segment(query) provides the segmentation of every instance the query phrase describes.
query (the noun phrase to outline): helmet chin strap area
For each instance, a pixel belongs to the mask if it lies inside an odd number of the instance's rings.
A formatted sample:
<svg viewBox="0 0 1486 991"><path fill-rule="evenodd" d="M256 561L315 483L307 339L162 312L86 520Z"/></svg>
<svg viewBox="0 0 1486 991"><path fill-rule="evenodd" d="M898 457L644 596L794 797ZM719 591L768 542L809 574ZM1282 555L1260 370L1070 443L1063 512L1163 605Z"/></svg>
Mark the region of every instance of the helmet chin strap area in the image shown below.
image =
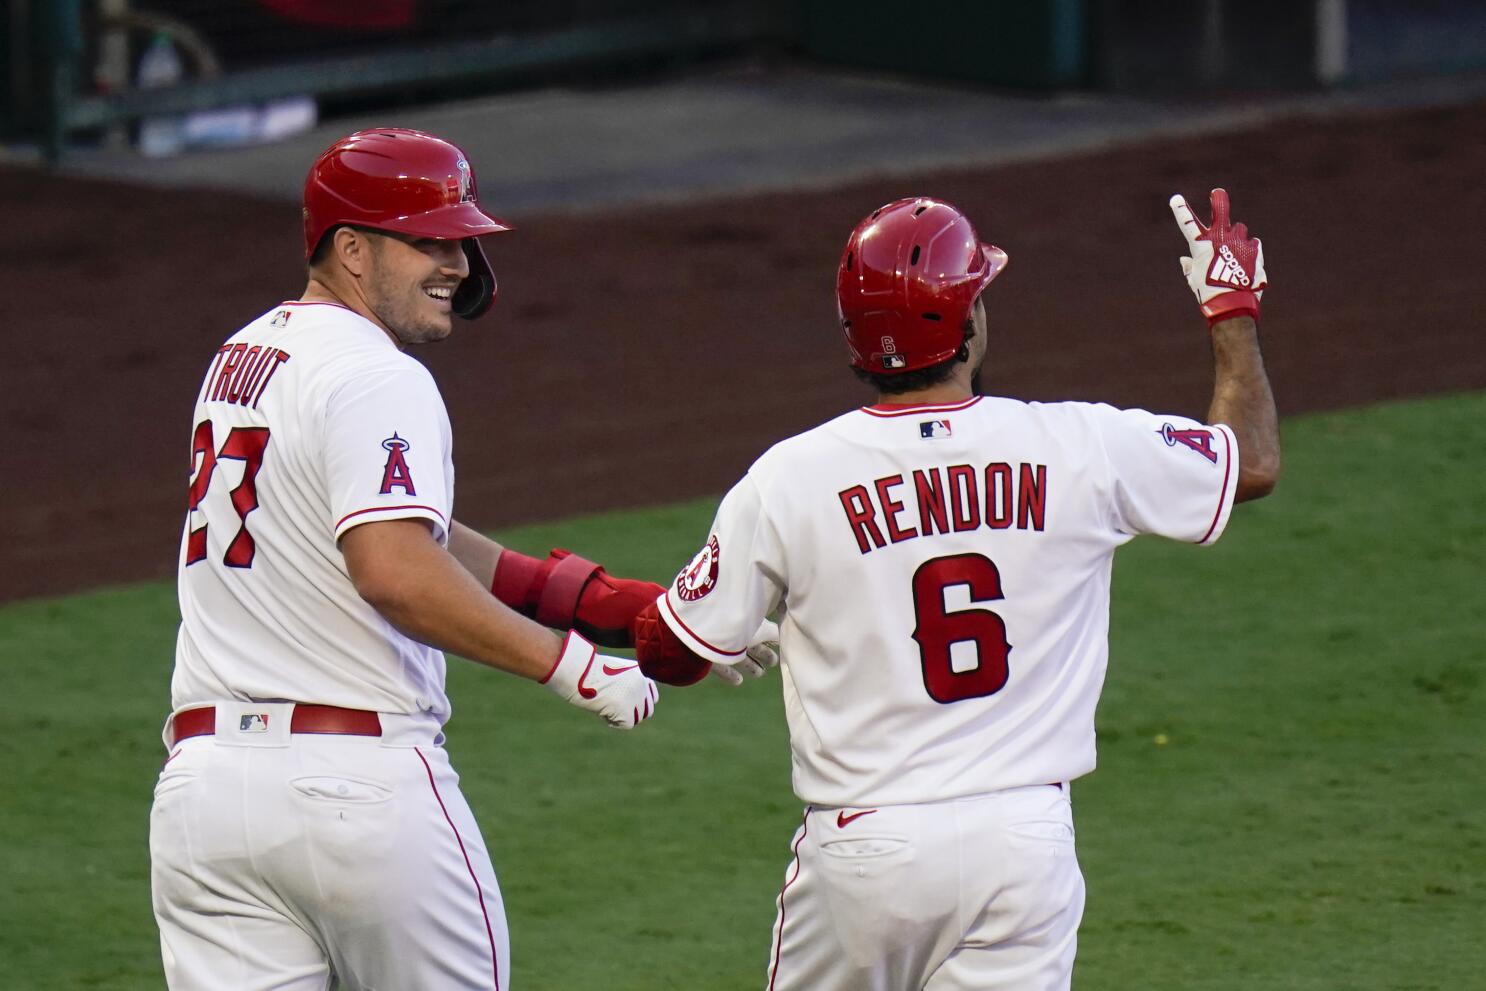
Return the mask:
<svg viewBox="0 0 1486 991"><path fill-rule="evenodd" d="M454 313L464 319L472 320L484 314L493 303L496 291L496 279L477 238L472 237L463 240L461 244L469 263L469 273L456 290L451 300L451 307Z"/></svg>

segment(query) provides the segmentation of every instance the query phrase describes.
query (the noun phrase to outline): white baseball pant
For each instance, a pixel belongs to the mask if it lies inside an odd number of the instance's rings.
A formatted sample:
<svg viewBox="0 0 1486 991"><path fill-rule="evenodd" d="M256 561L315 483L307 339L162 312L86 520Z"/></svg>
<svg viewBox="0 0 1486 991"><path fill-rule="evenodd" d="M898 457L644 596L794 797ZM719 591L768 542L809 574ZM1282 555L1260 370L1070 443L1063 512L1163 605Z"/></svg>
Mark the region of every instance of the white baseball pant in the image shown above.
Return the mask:
<svg viewBox="0 0 1486 991"><path fill-rule="evenodd" d="M808 807L791 844L794 852L779 899L766 984L767 991L1061 991L1069 988L1085 889L1075 852L1071 808L1066 785L1039 785L939 803L850 809Z"/></svg>
<svg viewBox="0 0 1486 991"><path fill-rule="evenodd" d="M383 737L289 734L291 704L217 703L217 733L178 742L159 777L151 817L152 892L168 986L174 991L322 991L330 987L382 991L417 988L503 990L509 987L509 941L502 899L488 854L433 721L382 714ZM241 717L268 712L267 727Z"/></svg>

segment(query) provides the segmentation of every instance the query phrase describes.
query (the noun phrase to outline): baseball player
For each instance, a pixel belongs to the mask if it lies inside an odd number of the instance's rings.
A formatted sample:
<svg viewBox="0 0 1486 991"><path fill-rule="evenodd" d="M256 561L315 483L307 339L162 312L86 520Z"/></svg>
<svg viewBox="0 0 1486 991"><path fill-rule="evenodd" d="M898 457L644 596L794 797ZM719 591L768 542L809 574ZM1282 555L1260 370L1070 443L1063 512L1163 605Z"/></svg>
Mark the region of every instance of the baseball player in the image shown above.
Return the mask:
<svg viewBox="0 0 1486 991"><path fill-rule="evenodd" d="M1266 280L1260 243L1230 221L1227 195L1213 190L1211 227L1200 226L1180 195L1170 201L1190 248L1181 265L1210 328L1217 377L1207 421L1087 403L1029 403L975 394L972 384L986 354L988 319L980 295L1008 262L1005 251L980 241L970 222L948 203L925 197L888 203L861 222L848 239L837 274L839 312L853 368L879 391L879 400L773 446L723 499L705 546L639 623L663 626L671 653L725 665L746 657L750 634L766 614L781 609L783 693L791 740L794 789L805 805L779 899L767 974L768 991L953 991L1069 988L1085 888L1075 855L1068 783L1095 767L1094 714L1106 667L1111 561L1116 547L1145 532L1206 546L1221 536L1235 502L1262 497L1275 485L1280 462L1276 414L1259 349L1256 321Z"/></svg>
<svg viewBox="0 0 1486 991"><path fill-rule="evenodd" d="M476 989L509 988L508 932L492 863L442 744L449 714L443 649L538 682L565 700L627 730L653 714L658 689L634 661L603 655L593 645L636 646L635 615L663 590L653 583L614 578L581 557L558 550L541 562L506 550L453 520L452 438L445 408L430 373L403 349L450 335L454 317L474 318L491 306L496 280L477 238L510 229L480 207L473 171L459 148L425 132L383 128L354 134L333 145L312 165L304 189L304 231L310 281L301 299L276 305L226 340L211 359L195 403L188 506L179 559L180 626L165 741L169 754L156 788L151 820L152 890L168 985L174 989ZM569 632L559 640L533 620Z"/></svg>

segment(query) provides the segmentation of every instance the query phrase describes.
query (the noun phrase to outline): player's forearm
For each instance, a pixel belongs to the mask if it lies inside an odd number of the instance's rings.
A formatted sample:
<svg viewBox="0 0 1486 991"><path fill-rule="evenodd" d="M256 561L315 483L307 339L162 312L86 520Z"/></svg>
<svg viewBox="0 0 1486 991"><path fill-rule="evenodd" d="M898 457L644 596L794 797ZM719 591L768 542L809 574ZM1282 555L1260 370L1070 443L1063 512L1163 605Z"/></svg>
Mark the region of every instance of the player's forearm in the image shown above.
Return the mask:
<svg viewBox="0 0 1486 991"><path fill-rule="evenodd" d="M1215 364L1215 386L1208 417L1208 423L1223 423L1232 429L1237 440L1240 454L1239 475L1235 499L1240 502L1262 497L1272 491L1278 479L1281 465L1280 444L1276 407L1262 358L1256 322L1246 315L1216 322L1212 327L1211 335Z"/></svg>
<svg viewBox="0 0 1486 991"><path fill-rule="evenodd" d="M460 563L434 540L421 523L413 521L388 521L355 528L342 539L342 546L356 590L384 619L410 638L523 677L539 680L547 675L558 657L560 643L549 631L498 603Z"/></svg>
<svg viewBox="0 0 1486 991"><path fill-rule="evenodd" d="M447 557L437 579L432 572L415 584L411 582L377 608L380 614L410 638L525 678L539 680L547 675L557 660L561 642L549 631L498 603L451 559Z"/></svg>
<svg viewBox="0 0 1486 991"><path fill-rule="evenodd" d="M448 550L465 570L469 572L481 586L487 589L491 587L497 562L503 550L502 545L455 520L450 527Z"/></svg>

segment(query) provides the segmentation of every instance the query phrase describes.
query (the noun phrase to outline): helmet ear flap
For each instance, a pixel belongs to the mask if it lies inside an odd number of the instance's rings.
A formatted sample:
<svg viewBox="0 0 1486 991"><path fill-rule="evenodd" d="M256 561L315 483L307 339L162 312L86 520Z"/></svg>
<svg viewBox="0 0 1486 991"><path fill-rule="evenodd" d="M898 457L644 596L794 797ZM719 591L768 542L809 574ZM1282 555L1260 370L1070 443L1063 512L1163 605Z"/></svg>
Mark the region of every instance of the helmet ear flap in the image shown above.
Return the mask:
<svg viewBox="0 0 1486 991"><path fill-rule="evenodd" d="M469 273L454 293L451 302L452 311L464 319L474 319L485 313L493 303L496 291L496 279L477 237L467 237L460 242L468 261Z"/></svg>

